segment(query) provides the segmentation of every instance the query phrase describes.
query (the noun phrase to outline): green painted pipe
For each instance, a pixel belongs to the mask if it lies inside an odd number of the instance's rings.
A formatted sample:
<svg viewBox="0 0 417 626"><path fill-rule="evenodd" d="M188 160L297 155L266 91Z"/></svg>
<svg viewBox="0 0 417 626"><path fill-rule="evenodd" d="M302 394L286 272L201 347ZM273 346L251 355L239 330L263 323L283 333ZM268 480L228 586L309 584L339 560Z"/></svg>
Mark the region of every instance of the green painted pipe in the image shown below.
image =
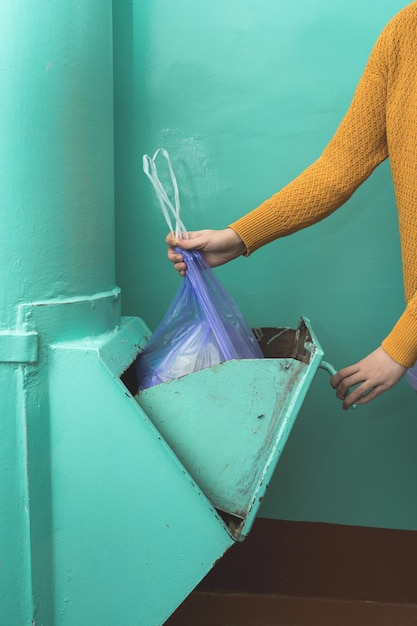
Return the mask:
<svg viewBox="0 0 417 626"><path fill-rule="evenodd" d="M0 12L3 33L0 43L0 61L2 81L2 96L0 100L2 177L2 209L0 213L0 227L3 237L0 259L0 277L2 292L0 306L2 326L7 329L16 327L17 305L22 302L79 297L107 291L114 288L113 134L111 16L111 0L59 4L46 0L18 3L7 0L1 3Z"/></svg>
<svg viewBox="0 0 417 626"><path fill-rule="evenodd" d="M234 541L224 524L122 383L120 377L132 362L149 331L139 318L120 317L120 293L114 278L112 0L87 0L61 3L54 0L5 0L0 4L1 140L0 275L0 503L0 623L12 626L67 624L81 626L105 624L156 626L162 624Z"/></svg>
<svg viewBox="0 0 417 626"><path fill-rule="evenodd" d="M42 585L33 580L37 568L44 571L43 580L49 584L51 575L47 568L51 552L42 538L48 529L41 514L30 515L30 491L36 487L40 503L45 504L49 495L39 463L41 453L47 453L48 440L44 385L48 375L43 370L38 344L45 345L46 335L65 337L114 326L118 313L114 303L119 297L114 285L113 143L111 1L60 3L44 0L22 2L6 0L0 4L1 35L0 42L0 60L2 91L0 106L2 140L0 144L1 184L0 231L3 237L0 252L0 393L2 400L0 463L0 556L0 613L2 623L32 624L34 588L40 597ZM37 307L48 312L42 323L36 322L32 304L45 305L49 301L61 306ZM44 550L45 562L37 562L33 540L38 529L36 541ZM37 455L27 473L27 451L37 447ZM91 316L92 305L97 299L99 316ZM28 395L35 410L28 415ZM29 391L28 376L37 381ZM75 314L75 301L84 301ZM35 431L30 422L40 420Z"/></svg>

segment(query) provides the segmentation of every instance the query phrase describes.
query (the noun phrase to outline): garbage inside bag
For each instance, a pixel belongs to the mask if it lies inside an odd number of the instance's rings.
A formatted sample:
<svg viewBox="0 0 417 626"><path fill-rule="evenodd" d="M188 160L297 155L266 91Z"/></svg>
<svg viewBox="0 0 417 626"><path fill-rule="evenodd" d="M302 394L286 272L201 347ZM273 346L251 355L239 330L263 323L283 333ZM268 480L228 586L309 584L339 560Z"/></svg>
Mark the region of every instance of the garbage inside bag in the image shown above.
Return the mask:
<svg viewBox="0 0 417 626"><path fill-rule="evenodd" d="M138 391L230 359L243 359L262 358L263 354L255 337L234 300L227 292L199 251L181 251L187 265L187 273L164 318L151 337L136 362L136 368L139 384Z"/></svg>
<svg viewBox="0 0 417 626"><path fill-rule="evenodd" d="M244 359L263 358L263 354L253 333L234 300L221 283L199 251L181 251L187 266L187 273L164 318L150 338L144 349L138 357L135 364L140 391L147 388L231 359ZM180 209L178 187L168 154L165 150L159 148L151 159L147 154L143 158L143 168L154 188L169 228L174 232L169 213L175 218L175 236L188 237L186 229L179 216ZM170 200L158 177L155 160L160 152L167 160L174 193L174 203Z"/></svg>

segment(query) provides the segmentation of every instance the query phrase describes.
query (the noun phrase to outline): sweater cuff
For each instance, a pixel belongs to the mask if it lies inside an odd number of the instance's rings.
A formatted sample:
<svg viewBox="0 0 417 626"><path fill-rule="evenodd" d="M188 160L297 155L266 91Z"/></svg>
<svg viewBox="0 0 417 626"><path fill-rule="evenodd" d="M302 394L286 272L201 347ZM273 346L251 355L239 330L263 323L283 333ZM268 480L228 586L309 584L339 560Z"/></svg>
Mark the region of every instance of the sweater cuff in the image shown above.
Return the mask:
<svg viewBox="0 0 417 626"><path fill-rule="evenodd" d="M382 346L387 353L398 363L408 368L412 367L417 360L417 319L414 318L407 309L406 309L388 336L382 341Z"/></svg>
<svg viewBox="0 0 417 626"><path fill-rule="evenodd" d="M269 200L267 200L256 209L255 209L228 226L237 233L242 240L246 247L246 256L248 256L257 249L285 234L289 234L289 232L282 233L275 219L272 219L271 216L274 212Z"/></svg>
<svg viewBox="0 0 417 626"><path fill-rule="evenodd" d="M256 223L254 219L249 219L247 215L227 226L237 233L244 243L246 247L246 251L245 256L248 256L262 246L276 238L272 235L266 238L264 232L262 232L262 226L257 227L256 224L261 224L261 219Z"/></svg>

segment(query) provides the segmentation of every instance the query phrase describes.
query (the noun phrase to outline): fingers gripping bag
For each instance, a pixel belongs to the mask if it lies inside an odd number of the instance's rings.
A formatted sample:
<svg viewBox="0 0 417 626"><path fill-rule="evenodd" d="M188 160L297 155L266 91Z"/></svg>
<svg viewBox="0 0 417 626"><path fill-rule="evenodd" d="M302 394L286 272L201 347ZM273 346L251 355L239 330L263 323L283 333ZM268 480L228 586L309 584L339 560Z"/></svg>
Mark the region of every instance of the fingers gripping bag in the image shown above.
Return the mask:
<svg viewBox="0 0 417 626"><path fill-rule="evenodd" d="M263 354L255 337L234 300L223 286L200 252L196 250L190 251L181 250L187 266L187 272L163 319L151 336L144 349L137 358L135 365L138 379L139 391L153 386L231 359L244 359L263 358ZM143 158L143 167L154 188L170 231L178 237L188 238L188 234L179 216L180 208L178 187L168 154L164 149L158 149L151 159L147 154ZM155 161L160 153L167 161L174 194L174 203L171 202L158 177ZM171 215L175 223L175 230L171 219Z"/></svg>

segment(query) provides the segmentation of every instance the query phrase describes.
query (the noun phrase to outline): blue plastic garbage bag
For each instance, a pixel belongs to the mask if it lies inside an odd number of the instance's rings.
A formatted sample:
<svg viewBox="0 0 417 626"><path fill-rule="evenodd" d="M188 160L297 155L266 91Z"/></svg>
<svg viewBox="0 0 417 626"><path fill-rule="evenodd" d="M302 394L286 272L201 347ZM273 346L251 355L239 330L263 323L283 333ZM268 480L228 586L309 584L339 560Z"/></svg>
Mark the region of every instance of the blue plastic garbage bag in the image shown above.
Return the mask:
<svg viewBox="0 0 417 626"><path fill-rule="evenodd" d="M187 273L164 318L150 338L145 348L136 361L136 368L140 390L153 386L231 359L245 359L262 358L263 354L253 333L244 318L236 303L220 282L199 251L181 251L187 265Z"/></svg>
<svg viewBox="0 0 417 626"><path fill-rule="evenodd" d="M234 300L225 289L199 251L181 251L187 266L187 273L164 318L150 338L143 351L138 357L135 363L139 386L139 391L222 362L231 359L244 359L263 358L263 354L255 337ZM189 236L179 216L179 193L174 173L167 152L159 148L151 159L147 154L143 156L144 171L152 183L170 230L174 233L174 228L171 222L170 213L175 220L175 232L177 236ZM168 162L175 199L172 203L158 177L155 160L160 152Z"/></svg>

